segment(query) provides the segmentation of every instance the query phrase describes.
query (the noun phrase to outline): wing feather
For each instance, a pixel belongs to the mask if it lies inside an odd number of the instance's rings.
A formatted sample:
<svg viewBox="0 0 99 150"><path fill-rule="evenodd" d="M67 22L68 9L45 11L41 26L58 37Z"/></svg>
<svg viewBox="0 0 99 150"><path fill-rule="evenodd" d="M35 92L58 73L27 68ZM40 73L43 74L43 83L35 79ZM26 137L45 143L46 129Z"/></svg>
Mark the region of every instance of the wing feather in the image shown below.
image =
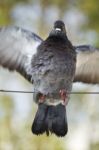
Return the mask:
<svg viewBox="0 0 99 150"><path fill-rule="evenodd" d="M0 28L0 65L3 67L7 68L11 71L15 71L15 70L25 77L27 79L30 81L31 81L32 74L30 70L31 70L31 67L30 62L31 64L31 59L36 52L37 50L38 45L43 41L39 36L31 32L26 30L19 27L6 27L4 28Z"/></svg>
<svg viewBox="0 0 99 150"><path fill-rule="evenodd" d="M89 45L83 45L79 46L75 46L77 53L77 57L76 72L74 80L74 82L81 82L94 84L98 84L99 82L99 49L91 46Z"/></svg>

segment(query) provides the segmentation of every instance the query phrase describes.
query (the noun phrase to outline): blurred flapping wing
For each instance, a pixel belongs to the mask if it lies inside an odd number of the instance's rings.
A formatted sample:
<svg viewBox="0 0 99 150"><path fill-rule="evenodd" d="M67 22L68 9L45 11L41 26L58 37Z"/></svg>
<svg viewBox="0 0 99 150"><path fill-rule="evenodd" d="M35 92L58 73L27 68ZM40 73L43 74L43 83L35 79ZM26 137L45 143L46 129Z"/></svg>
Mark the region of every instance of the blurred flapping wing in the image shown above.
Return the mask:
<svg viewBox="0 0 99 150"><path fill-rule="evenodd" d="M17 27L5 27L0 29L0 65L3 67L7 68L11 71L13 71L15 70L25 77L25 78L31 82L31 76L32 78L31 69L31 59L32 57L36 52L38 46L42 41L42 39L40 37L33 33L24 29Z"/></svg>
<svg viewBox="0 0 99 150"><path fill-rule="evenodd" d="M99 82L99 49L91 46L89 45L82 45L80 46L75 46L75 48L77 52L77 57L76 72L74 80L74 82L81 82L93 84L98 84Z"/></svg>

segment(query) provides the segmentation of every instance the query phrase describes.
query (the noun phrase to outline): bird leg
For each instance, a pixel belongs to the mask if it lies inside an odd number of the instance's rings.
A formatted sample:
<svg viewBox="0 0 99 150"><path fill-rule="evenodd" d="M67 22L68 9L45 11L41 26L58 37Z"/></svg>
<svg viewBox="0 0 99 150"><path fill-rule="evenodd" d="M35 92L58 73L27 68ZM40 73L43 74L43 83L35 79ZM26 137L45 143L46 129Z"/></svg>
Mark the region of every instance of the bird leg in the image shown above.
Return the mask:
<svg viewBox="0 0 99 150"><path fill-rule="evenodd" d="M43 103L45 100L46 96L41 93L39 95L39 103Z"/></svg>
<svg viewBox="0 0 99 150"><path fill-rule="evenodd" d="M68 101L67 94L67 93L65 89L63 89L59 91L61 98L63 102L63 105L66 105Z"/></svg>

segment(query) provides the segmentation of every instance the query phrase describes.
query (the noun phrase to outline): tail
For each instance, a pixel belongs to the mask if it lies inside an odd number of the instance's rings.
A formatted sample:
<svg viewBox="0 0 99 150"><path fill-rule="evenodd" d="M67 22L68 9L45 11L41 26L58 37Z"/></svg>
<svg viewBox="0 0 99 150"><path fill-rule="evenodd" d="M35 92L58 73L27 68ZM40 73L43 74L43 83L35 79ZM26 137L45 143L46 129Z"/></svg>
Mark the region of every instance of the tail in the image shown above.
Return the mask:
<svg viewBox="0 0 99 150"><path fill-rule="evenodd" d="M49 106L49 108L47 114L46 121L47 127L50 131L52 133L56 134L56 135L61 137L66 135L68 131L68 127L66 113L66 107L64 105L60 104L59 104L55 106Z"/></svg>
<svg viewBox="0 0 99 150"><path fill-rule="evenodd" d="M41 134L45 132L46 132L48 136L49 134L49 130L52 133L56 134L56 135L61 137L66 135L66 134L68 130L67 120L66 113L66 107L64 105L60 104L59 104L55 106L49 106L45 104L39 104L38 110L35 117L32 127L32 132L37 135Z"/></svg>

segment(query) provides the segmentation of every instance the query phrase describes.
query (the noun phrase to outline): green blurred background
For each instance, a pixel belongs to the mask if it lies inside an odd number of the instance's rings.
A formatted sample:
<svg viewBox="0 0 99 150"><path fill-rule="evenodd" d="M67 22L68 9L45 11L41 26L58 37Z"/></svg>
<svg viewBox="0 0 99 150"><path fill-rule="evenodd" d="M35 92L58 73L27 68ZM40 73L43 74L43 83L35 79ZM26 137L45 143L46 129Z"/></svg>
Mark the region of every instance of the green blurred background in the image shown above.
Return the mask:
<svg viewBox="0 0 99 150"><path fill-rule="evenodd" d="M48 138L46 135L36 136L31 133L31 126L37 107L33 101L33 96L30 94L0 93L0 150L99 150L99 103L98 105L99 95L71 95L71 99L67 107L68 122L69 126L69 131L66 137L62 138L59 138L51 134ZM85 44L89 44L99 46L99 0L37 0L0 0L0 26L15 25L25 28L36 33L42 37L46 38L55 20L61 19L65 22L68 36L74 45ZM0 68L0 89L27 90L32 90L32 86L19 75L16 73L10 73L6 70ZM99 91L99 86L95 85L88 85L77 83L73 85L73 91L89 91L87 92L95 91Z"/></svg>

